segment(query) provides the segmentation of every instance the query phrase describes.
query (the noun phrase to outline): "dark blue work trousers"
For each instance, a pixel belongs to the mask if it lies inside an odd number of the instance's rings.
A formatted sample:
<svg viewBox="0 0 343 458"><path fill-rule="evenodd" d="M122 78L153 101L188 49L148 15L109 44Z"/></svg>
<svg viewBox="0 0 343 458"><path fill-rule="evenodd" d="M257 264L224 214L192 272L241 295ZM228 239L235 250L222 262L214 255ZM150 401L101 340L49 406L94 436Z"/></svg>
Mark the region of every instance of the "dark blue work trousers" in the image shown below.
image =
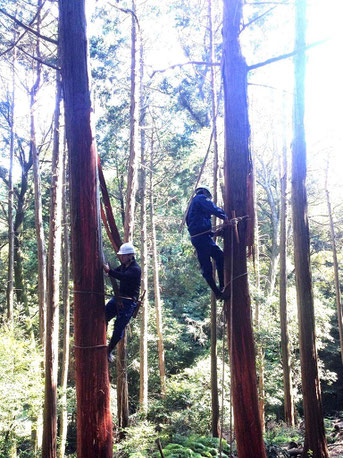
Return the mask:
<svg viewBox="0 0 343 458"><path fill-rule="evenodd" d="M117 302L115 296L105 305L105 311L106 323L108 324L112 318L116 317L113 332L108 348L109 353L113 350L117 343L122 339L126 325L128 324L136 308L137 304L133 300L125 299L120 299L122 303L118 308Z"/></svg>
<svg viewBox="0 0 343 458"><path fill-rule="evenodd" d="M198 259L201 267L201 271L203 276L209 285L212 287L213 283L213 272L211 258L215 260L218 277L220 290L224 287L224 257L223 252L217 244L213 240L210 234L203 234L203 235L192 237L191 241L196 250Z"/></svg>

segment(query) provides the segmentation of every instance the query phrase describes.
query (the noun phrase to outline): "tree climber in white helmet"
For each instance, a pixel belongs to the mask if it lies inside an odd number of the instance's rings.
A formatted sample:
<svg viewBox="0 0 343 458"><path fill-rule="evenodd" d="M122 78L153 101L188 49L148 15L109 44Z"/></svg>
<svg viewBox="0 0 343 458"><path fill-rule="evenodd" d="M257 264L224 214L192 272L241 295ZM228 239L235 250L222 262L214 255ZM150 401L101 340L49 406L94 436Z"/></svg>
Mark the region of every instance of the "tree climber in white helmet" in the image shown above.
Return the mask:
<svg viewBox="0 0 343 458"><path fill-rule="evenodd" d="M187 214L186 221L191 238L191 241L196 250L203 277L211 288L217 299L222 300L227 298L223 290L224 286L224 257L223 252L213 239L214 234L211 230L212 226L211 221L211 216L214 215L228 223L228 218L224 211L215 205L211 199L211 192L207 186L201 186L196 189L196 194L192 200ZM213 272L211 258L215 259L219 282L219 289L213 277Z"/></svg>
<svg viewBox="0 0 343 458"><path fill-rule="evenodd" d="M103 268L106 273L120 282L119 291L120 296L114 297L106 304L105 309L106 323L116 316L112 337L108 347L108 358L109 362L114 362L114 357L113 350L124 334L125 327L129 322L136 308L139 295L141 278L141 269L135 259L135 250L131 242L122 244L118 253L121 264L117 269L110 269L109 264L104 264Z"/></svg>

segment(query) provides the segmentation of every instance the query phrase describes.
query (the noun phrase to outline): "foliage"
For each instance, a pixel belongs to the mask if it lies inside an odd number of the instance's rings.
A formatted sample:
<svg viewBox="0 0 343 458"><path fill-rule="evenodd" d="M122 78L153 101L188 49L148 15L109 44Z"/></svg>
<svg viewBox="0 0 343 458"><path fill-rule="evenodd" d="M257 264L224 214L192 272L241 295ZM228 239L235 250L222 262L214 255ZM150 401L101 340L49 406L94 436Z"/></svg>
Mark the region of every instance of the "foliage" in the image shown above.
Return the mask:
<svg viewBox="0 0 343 458"><path fill-rule="evenodd" d="M24 438L29 439L31 435L31 428L36 426L35 424L42 409L43 389L43 381L41 375L41 356L35 347L34 343L18 328L15 333L3 326L0 336L0 414L1 419L0 426L0 455L6 457L11 445Z"/></svg>

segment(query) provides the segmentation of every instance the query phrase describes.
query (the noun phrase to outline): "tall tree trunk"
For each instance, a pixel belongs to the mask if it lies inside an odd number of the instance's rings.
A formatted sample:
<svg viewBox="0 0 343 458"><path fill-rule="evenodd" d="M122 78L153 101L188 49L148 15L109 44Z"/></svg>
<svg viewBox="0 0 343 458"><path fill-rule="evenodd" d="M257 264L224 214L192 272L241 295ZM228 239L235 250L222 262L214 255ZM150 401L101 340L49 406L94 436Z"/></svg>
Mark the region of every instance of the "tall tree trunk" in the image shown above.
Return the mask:
<svg viewBox="0 0 343 458"><path fill-rule="evenodd" d="M148 317L149 313L148 306L148 257L147 234L147 200L146 193L147 189L146 182L146 171L147 167L146 154L145 130L144 129L146 109L143 99L143 48L142 41L140 38L140 107L141 143L141 266L142 270L141 287L141 291L145 293L142 305L141 316L140 354L140 394L139 399L140 409L145 416L147 414L148 406Z"/></svg>
<svg viewBox="0 0 343 458"><path fill-rule="evenodd" d="M9 185L8 194L8 238L9 242L8 257L8 270L7 293L7 319L11 326L13 326L14 296L14 222L13 218L14 206L14 197L13 174L14 151L15 133L15 96L16 54L16 48L13 49L12 64L12 86L10 108L10 155L9 174L8 181ZM14 33L14 42L16 38L16 33Z"/></svg>
<svg viewBox="0 0 343 458"><path fill-rule="evenodd" d="M105 316L104 309L104 292L99 213L99 202L97 192L97 157L91 122L91 102L89 88L88 49L84 0L59 0L60 22L61 62L65 107L65 120L69 157L71 190L72 263L74 286L75 371L76 377L77 411L77 454L83 458L112 457L112 425L110 407Z"/></svg>
<svg viewBox="0 0 343 458"><path fill-rule="evenodd" d="M62 247L63 256L62 265L62 297L64 313L63 351L61 371L61 375L60 388L62 393L60 400L60 435L59 458L64 458L66 444L68 420L67 411L67 395L66 393L68 376L69 360L69 355L70 347L69 343L70 337L70 311L69 288L69 281L70 277L69 272L70 257L69 252L70 248L69 239L69 223L67 201L68 194L67 189L68 176L67 171L67 149L64 147L63 160L63 180L62 203L62 222L63 220Z"/></svg>
<svg viewBox="0 0 343 458"><path fill-rule="evenodd" d="M340 344L341 360L343 364L343 332L342 311L341 296L339 276L339 266L337 256L337 252L335 230L332 211L329 188L328 184L329 172L329 158L326 173L325 186L325 190L327 203L328 213L330 225L330 229L332 248L333 262L334 268L335 286L336 300L337 318Z"/></svg>
<svg viewBox="0 0 343 458"><path fill-rule="evenodd" d="M219 419L219 407L218 384L217 361L217 307L215 295L211 291L211 392L212 416L211 427L213 437L219 437L220 432ZM215 204L217 204L218 198L218 142L216 116L217 109L216 104L216 85L215 70L213 66L210 67L211 81L211 113L213 136L214 155L213 162L213 200ZM214 62L215 58L214 48L213 29L212 6L212 0L208 0L209 39L210 55L210 63ZM216 272L215 265L215 261L213 261L213 272ZM216 226L216 218L214 218L214 226Z"/></svg>
<svg viewBox="0 0 343 458"><path fill-rule="evenodd" d="M36 79L34 84L31 89L30 113L31 125L31 131L30 148L32 152L34 179L35 207L35 222L37 242L38 258L38 293L39 313L40 335L41 343L43 350L45 349L46 329L46 298L47 294L46 261L46 254L44 228L43 224L42 207L41 181L39 157L36 135L36 104L38 91L39 91L41 75L41 63L37 61L36 68ZM40 41L38 37L36 44L36 57L40 60ZM38 13L37 22L37 32L40 33L40 13ZM38 0L37 5L39 12L41 8L42 0Z"/></svg>
<svg viewBox="0 0 343 458"><path fill-rule="evenodd" d="M132 0L131 50L131 95L130 118L130 153L128 174L126 206L125 210L124 241L133 241L135 201L135 197L137 185L137 167L139 146L138 135L139 109L137 66L137 38L136 7L135 0ZM118 423L120 427L124 427L128 426L128 419L129 413L128 398L127 375L127 336L125 331L123 338L119 342L117 346L117 395Z"/></svg>
<svg viewBox="0 0 343 458"><path fill-rule="evenodd" d="M125 241L133 241L135 201L135 197L137 186L137 171L139 144L139 138L138 134L139 124L139 91L138 68L137 26L136 21L136 4L135 0L132 0L131 29L131 92L130 115L130 152L128 172L127 191L125 215L125 224L124 229L125 237Z"/></svg>
<svg viewBox="0 0 343 458"><path fill-rule="evenodd" d="M43 426L43 434L42 455L45 457L56 457L57 449L57 385L58 363L58 341L59 319L59 284L61 257L61 219L62 197L62 178L63 168L61 164L60 143L59 128L60 130L60 117L61 85L59 72L56 73L56 103L54 119L54 137L52 161L52 171L51 192L50 215L48 268L47 320L46 322L45 381L44 415Z"/></svg>
<svg viewBox="0 0 343 458"><path fill-rule="evenodd" d="M150 210L151 232L152 257L153 267L154 296L156 315L156 325L158 341L158 349L159 367L161 390L162 399L166 394L166 383L165 360L165 355L163 337L163 327L162 306L160 294L159 271L157 247L154 208L154 196L153 173L153 153L154 149L153 138L151 145L150 170Z"/></svg>
<svg viewBox="0 0 343 458"><path fill-rule="evenodd" d="M287 254L287 182L288 178L287 169L287 148L286 135L284 131L283 137L282 160L280 175L281 203L280 216L280 302L280 309L281 345L284 387L284 411L285 421L288 425L293 426L295 422L294 411L294 402L292 388L292 377L290 363L290 353L289 344L288 325L287 302L287 270L286 266Z"/></svg>
<svg viewBox="0 0 343 458"><path fill-rule="evenodd" d="M146 208L146 163L144 147L142 143L141 160L142 167L141 170L141 264L142 272L141 289L145 294L141 308L141 325L140 348L140 391L139 402L141 411L145 414L147 413L148 405L148 350L147 345L148 323L148 264L147 241L147 231Z"/></svg>
<svg viewBox="0 0 343 458"><path fill-rule="evenodd" d="M294 253L299 327L300 352L305 423L305 440L303 456L307 457L310 450L315 457L324 458L328 456L323 419L320 384L318 372L313 297L310 258L310 250L306 183L306 147L304 121L304 111L305 107L304 98L306 57L305 53L306 13L306 0L296 0L295 43L295 48L298 52L294 57L295 75L294 107L293 122L294 136L292 146L292 196Z"/></svg>
<svg viewBox="0 0 343 458"><path fill-rule="evenodd" d="M255 361L255 355L247 274L246 248L248 235L246 222L242 222L238 225L239 243L234 234L234 230L228 231L224 237L225 273L227 282L232 279L231 287L232 293L230 304L226 301L226 307L233 306L229 314L231 318L228 325L231 359L233 408L234 412L236 437L238 454L240 458L250 458L254 456L262 458L266 456L259 413ZM239 41L239 36L242 17L242 0L224 0L223 38L223 64L225 120L225 212L231 216L235 213L237 217L246 216L248 209L248 177L251 172L250 141L250 129L248 117L247 96L247 67L241 52ZM230 264L233 258L233 271ZM254 215L249 215L252 220Z"/></svg>

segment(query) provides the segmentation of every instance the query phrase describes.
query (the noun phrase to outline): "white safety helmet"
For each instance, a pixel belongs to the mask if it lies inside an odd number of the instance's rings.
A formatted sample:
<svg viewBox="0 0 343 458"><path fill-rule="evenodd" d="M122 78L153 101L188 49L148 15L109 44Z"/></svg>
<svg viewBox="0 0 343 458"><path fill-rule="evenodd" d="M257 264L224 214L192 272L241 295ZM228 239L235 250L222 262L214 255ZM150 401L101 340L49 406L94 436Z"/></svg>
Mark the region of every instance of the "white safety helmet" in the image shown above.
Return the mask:
<svg viewBox="0 0 343 458"><path fill-rule="evenodd" d="M205 185L204 185L197 187L195 191L197 195L199 192L200 191L205 191L209 194L210 198L212 196L211 191L209 187Z"/></svg>
<svg viewBox="0 0 343 458"><path fill-rule="evenodd" d="M135 254L135 249L132 243L128 242L121 245L119 251L118 250L118 255L124 255Z"/></svg>

